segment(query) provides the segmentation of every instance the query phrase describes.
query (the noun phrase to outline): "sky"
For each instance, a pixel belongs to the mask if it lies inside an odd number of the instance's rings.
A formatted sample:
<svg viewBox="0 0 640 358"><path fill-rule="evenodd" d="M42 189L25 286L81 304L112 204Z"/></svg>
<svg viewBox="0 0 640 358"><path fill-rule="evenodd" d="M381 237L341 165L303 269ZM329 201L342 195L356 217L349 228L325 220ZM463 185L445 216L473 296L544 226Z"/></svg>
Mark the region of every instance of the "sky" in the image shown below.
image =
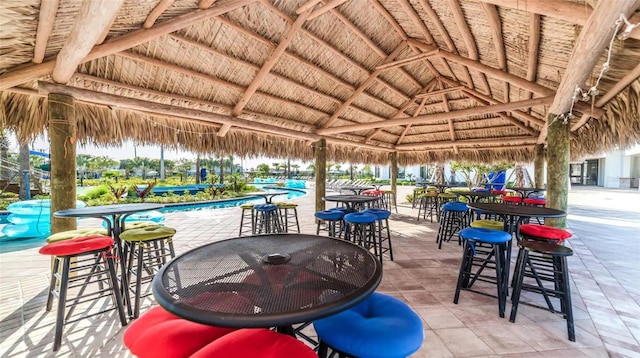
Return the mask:
<svg viewBox="0 0 640 358"><path fill-rule="evenodd" d="M160 159L160 146L136 146L131 140L123 143L121 147L117 148L109 147L99 147L91 145L84 146L78 145L76 149L77 154L86 154L96 156L107 156L113 159L118 160L134 158L135 156L156 159ZM284 162L284 159L275 159L262 157L252 158L244 158L234 157L234 162L241 165L246 169L256 168L259 164L263 163L267 164L271 167L271 163ZM196 154L189 151L184 151L173 149L165 149L164 154L165 159L176 160L183 158L195 160ZM47 137L39 137L31 145L29 149L48 153L50 148ZM19 148L16 139L13 137L11 140L10 152L18 152ZM292 159L291 164L298 164L301 169L306 169L310 162L294 161Z"/></svg>

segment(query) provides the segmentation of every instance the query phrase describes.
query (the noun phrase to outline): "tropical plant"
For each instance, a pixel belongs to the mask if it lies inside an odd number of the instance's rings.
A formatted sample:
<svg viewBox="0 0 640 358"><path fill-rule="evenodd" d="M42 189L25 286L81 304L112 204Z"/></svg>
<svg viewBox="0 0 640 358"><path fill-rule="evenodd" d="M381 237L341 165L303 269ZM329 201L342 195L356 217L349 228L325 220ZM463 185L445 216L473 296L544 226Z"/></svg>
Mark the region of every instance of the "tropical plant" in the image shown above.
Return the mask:
<svg viewBox="0 0 640 358"><path fill-rule="evenodd" d="M115 187L115 189L113 186L109 185L109 188L111 192L114 196L116 200L120 200L125 193L126 195L127 191L128 191L126 186Z"/></svg>
<svg viewBox="0 0 640 358"><path fill-rule="evenodd" d="M148 182L146 187L144 189L140 189L137 184L132 185L132 189L136 192L137 196L141 199L141 202L144 202L145 198L146 197L150 195L154 186L155 186L155 182Z"/></svg>
<svg viewBox="0 0 640 358"><path fill-rule="evenodd" d="M270 170L269 165L262 163L257 166L257 172L258 176L263 177L263 178L268 176L270 172Z"/></svg>

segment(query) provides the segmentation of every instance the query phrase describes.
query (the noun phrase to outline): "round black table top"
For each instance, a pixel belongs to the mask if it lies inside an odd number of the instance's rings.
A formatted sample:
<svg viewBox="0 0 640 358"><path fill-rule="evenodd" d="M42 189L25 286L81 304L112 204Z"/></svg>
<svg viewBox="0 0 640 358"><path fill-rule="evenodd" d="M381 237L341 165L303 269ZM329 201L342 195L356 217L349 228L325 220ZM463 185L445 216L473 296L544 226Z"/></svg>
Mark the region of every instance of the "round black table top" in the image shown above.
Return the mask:
<svg viewBox="0 0 640 358"><path fill-rule="evenodd" d="M156 274L152 284L153 294L160 305L173 314L192 321L204 324L236 328L275 327L310 321L331 315L354 306L372 293L380 283L382 276L382 269L379 261L365 249L347 241L327 237L299 234L277 234L236 238L211 243L191 250L173 259Z"/></svg>
<svg viewBox="0 0 640 358"><path fill-rule="evenodd" d="M541 207L521 205L514 205L502 203L470 203L466 205L471 209L483 211L497 214L524 217L539 217L552 218L563 217L567 215L566 212L556 209Z"/></svg>
<svg viewBox="0 0 640 358"><path fill-rule="evenodd" d="M131 203L129 204L117 204L77 208L61 210L54 213L53 215L57 217L101 217L107 215L115 215L128 214L145 211L161 209L165 205L156 203Z"/></svg>
<svg viewBox="0 0 640 358"><path fill-rule="evenodd" d="M333 195L329 196L324 196L323 200L331 202L350 203L364 203L378 200L379 198L377 196L361 195Z"/></svg>

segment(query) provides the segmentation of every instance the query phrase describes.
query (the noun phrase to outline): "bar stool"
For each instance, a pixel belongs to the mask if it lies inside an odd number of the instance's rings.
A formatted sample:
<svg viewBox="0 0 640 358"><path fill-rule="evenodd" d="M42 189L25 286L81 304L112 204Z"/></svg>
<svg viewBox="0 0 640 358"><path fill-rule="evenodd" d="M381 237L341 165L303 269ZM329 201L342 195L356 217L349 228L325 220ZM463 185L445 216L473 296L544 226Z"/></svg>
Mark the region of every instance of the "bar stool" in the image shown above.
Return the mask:
<svg viewBox="0 0 640 358"><path fill-rule="evenodd" d="M54 352L59 350L61 344L63 325L115 309L117 310L122 326L126 326L127 322L117 281L114 262L111 252L114 242L111 237L100 235L93 236L79 237L55 242L45 245L39 250L40 254L53 256L54 260L46 307L46 311L51 311L54 295L58 298L55 334L53 348ZM115 307L72 320L70 318L76 305L82 303L99 299L110 295ZM70 304L67 304L68 290L78 288L77 297L72 299ZM85 293L87 286L93 283L98 283L98 290L89 293ZM103 287L105 279L108 283L107 288ZM71 260L75 261L75 266L71 267ZM70 307L69 311L65 314L66 307Z"/></svg>
<svg viewBox="0 0 640 358"><path fill-rule="evenodd" d="M518 205L522 203L522 197L518 196L510 196L506 195L501 197L501 199L503 203L514 205Z"/></svg>
<svg viewBox="0 0 640 358"><path fill-rule="evenodd" d="M239 236L243 236L243 232L247 232L251 235L254 235L256 231L255 222L255 217L254 204L247 203L240 206L242 210L241 214L241 218L239 232Z"/></svg>
<svg viewBox="0 0 640 358"><path fill-rule="evenodd" d="M378 247L376 237L376 231L375 224L378 219L376 215L364 212L347 213L343 218L345 223L345 239L361 246L367 249L373 248L376 256L381 257L378 253Z"/></svg>
<svg viewBox="0 0 640 358"><path fill-rule="evenodd" d="M444 193L439 193L437 198L438 202L437 209L437 215L438 221L440 221L440 217L442 213L442 207L445 203L452 202L456 202L458 197L454 194L452 193L446 192Z"/></svg>
<svg viewBox="0 0 640 358"><path fill-rule="evenodd" d="M543 207L547 206L546 205L546 199L540 198L526 198L522 201L524 205Z"/></svg>
<svg viewBox="0 0 640 358"><path fill-rule="evenodd" d="M362 196L363 195L371 196L379 198L377 200L363 204L368 208L381 208L385 206L384 199L384 192L380 190L370 189L371 190L366 190L362 192Z"/></svg>
<svg viewBox="0 0 640 358"><path fill-rule="evenodd" d="M156 225L155 227L150 226L145 228L126 230L120 234L120 239L123 244L127 270L126 277L126 281L129 286L128 290L132 291L134 302L131 306L128 291L125 297L129 316L136 319L139 315L141 298L148 296L152 293L142 294L142 282L147 283L151 282L156 272L169 260L175 257L175 252L173 242L173 236L177 233L175 229L169 227ZM131 279L135 276L135 282Z"/></svg>
<svg viewBox="0 0 640 358"><path fill-rule="evenodd" d="M300 228L298 219L297 210L298 204L285 202L280 202L276 204L278 208L280 217L280 222L282 223L283 227L285 233L288 233L290 228L295 229L297 233L300 233Z"/></svg>
<svg viewBox="0 0 640 358"><path fill-rule="evenodd" d="M390 211L382 209L377 209L373 208L371 209L367 209L363 212L372 214L377 217L377 242L379 249L379 258L382 263L383 254L388 251L390 260L393 261L393 254L390 231L388 219L392 213ZM383 247L383 242L387 242L387 248Z"/></svg>
<svg viewBox="0 0 640 358"><path fill-rule="evenodd" d="M417 220L419 221L422 212L422 218L426 220L427 215L429 217L431 222L433 222L434 215L438 219L438 192L427 192L420 195L419 211Z"/></svg>
<svg viewBox="0 0 640 358"><path fill-rule="evenodd" d="M397 214L398 212L396 199L396 195L395 191L391 190L383 190L384 194L384 198L385 208L389 211L391 212L394 207Z"/></svg>
<svg viewBox="0 0 640 358"><path fill-rule="evenodd" d="M282 225L278 211L277 205L273 204L262 204L253 206L256 213L256 223L255 225L257 234L263 234L280 233L284 231Z"/></svg>
<svg viewBox="0 0 640 358"><path fill-rule="evenodd" d="M346 213L340 208L336 208L332 210L327 210L316 212L314 215L317 220L317 226L316 235L319 235L320 231L327 231L329 237L341 237L342 233L342 220Z"/></svg>
<svg viewBox="0 0 640 358"><path fill-rule="evenodd" d="M497 290L498 306L499 316L503 318L506 306L506 298L508 294L508 284L509 264L507 252L511 250L511 235L503 231L481 228L473 228L469 227L461 230L459 236L464 242L463 255L453 302L457 304L459 299L460 291L465 290L483 294L483 292L473 291L472 286L477 281L495 283ZM484 269L495 270L495 276L483 275ZM474 273L474 268L478 268Z"/></svg>
<svg viewBox="0 0 640 358"><path fill-rule="evenodd" d="M416 206L416 202L418 201L419 196L425 192L425 188L419 187L415 187L417 188L413 188L412 204L412 208L413 210Z"/></svg>
<svg viewBox="0 0 640 358"><path fill-rule="evenodd" d="M461 230L468 226L469 226L469 215L467 215L468 209L466 204L461 202L447 202L442 207L442 217L440 218L437 238L438 248L441 249L443 241L450 241L453 236ZM461 246L462 242L459 237L459 243Z"/></svg>
<svg viewBox="0 0 640 358"><path fill-rule="evenodd" d="M566 258L574 254L570 248L550 242L527 240L522 240L518 243L519 249L517 270L514 274L515 282L512 298L512 307L510 321L515 323L521 292L526 291L542 294L548 307L531 304L529 305L556 313L561 313L567 322L568 340L575 342L575 334L570 289L569 275ZM560 299L560 310L556 310L551 301L551 297ZM523 282L525 277L535 279L531 284ZM552 282L554 287L544 287L545 282Z"/></svg>

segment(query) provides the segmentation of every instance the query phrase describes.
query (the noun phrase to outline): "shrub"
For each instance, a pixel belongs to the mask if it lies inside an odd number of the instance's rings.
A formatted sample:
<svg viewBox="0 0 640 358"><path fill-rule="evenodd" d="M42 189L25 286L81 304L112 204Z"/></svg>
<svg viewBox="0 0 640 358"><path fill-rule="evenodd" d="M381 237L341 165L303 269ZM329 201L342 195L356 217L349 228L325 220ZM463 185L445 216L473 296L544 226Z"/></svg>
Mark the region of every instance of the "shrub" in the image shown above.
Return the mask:
<svg viewBox="0 0 640 358"><path fill-rule="evenodd" d="M85 194L78 197L81 200L87 202L91 200L97 199L100 198L106 194L111 195L112 195L110 190L108 186L104 185L100 185L96 187L88 190Z"/></svg>

